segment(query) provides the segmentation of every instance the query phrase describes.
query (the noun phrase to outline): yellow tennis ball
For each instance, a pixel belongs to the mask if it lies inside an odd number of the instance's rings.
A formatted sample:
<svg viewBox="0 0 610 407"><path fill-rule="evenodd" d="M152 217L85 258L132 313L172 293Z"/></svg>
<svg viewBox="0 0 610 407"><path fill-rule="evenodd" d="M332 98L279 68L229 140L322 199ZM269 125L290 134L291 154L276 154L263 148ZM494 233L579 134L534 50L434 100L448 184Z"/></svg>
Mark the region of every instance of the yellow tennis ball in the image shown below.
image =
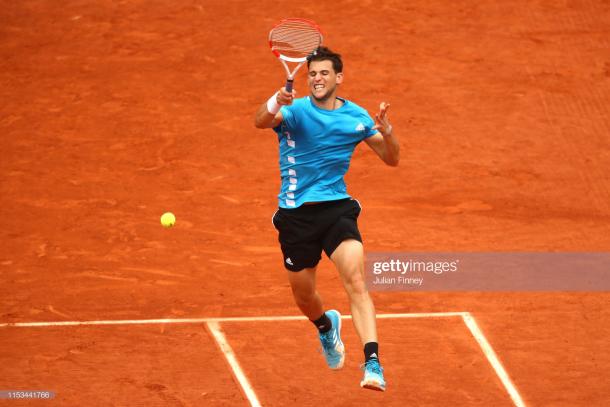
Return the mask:
<svg viewBox="0 0 610 407"><path fill-rule="evenodd" d="M174 214L170 212L166 212L161 216L160 220L163 227L169 228L175 225L176 219Z"/></svg>

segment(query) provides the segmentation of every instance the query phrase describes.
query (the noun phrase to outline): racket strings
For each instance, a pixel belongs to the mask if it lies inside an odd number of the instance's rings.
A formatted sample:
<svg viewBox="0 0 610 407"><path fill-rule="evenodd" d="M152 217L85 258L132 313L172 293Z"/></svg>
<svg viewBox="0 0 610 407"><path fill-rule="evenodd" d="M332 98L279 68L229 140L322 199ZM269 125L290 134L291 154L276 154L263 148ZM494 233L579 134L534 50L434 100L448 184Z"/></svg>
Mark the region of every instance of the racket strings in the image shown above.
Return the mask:
<svg viewBox="0 0 610 407"><path fill-rule="evenodd" d="M308 56L311 53L321 44L322 37L319 31L314 27L308 24L299 22L288 22L275 27L270 34L270 41L273 50L287 56L301 58Z"/></svg>

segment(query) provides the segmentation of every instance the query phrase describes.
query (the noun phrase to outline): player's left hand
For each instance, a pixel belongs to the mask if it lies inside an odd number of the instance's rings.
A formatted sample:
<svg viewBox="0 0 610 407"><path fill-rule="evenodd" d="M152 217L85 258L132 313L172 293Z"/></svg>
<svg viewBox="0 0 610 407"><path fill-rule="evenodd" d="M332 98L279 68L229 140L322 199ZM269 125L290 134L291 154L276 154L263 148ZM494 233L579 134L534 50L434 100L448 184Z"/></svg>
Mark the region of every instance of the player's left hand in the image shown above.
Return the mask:
<svg viewBox="0 0 610 407"><path fill-rule="evenodd" d="M392 126L389 122L387 116L387 112L391 104L384 102L380 103L380 110L375 116L375 120L376 124L373 127L373 129L377 130L385 137L392 135Z"/></svg>

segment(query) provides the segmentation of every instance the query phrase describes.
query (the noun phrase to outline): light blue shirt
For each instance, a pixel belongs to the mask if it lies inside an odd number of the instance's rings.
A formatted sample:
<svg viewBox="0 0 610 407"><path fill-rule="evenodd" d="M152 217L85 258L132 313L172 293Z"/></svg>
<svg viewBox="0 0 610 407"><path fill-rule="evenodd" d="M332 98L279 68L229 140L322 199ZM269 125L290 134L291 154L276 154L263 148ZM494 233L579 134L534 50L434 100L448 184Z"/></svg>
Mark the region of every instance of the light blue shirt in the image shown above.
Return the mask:
<svg viewBox="0 0 610 407"><path fill-rule="evenodd" d="M274 129L278 135L279 147L279 162L281 178L281 190L278 196L280 208L296 208L307 202L316 202L336 200L350 197L347 192L344 176L348 170L351 158L356 145L366 138L374 135L378 131L372 129L374 122L366 110L352 102L342 99L344 104L339 109L327 110L318 108L308 96L294 100L292 104L281 108L283 122Z"/></svg>

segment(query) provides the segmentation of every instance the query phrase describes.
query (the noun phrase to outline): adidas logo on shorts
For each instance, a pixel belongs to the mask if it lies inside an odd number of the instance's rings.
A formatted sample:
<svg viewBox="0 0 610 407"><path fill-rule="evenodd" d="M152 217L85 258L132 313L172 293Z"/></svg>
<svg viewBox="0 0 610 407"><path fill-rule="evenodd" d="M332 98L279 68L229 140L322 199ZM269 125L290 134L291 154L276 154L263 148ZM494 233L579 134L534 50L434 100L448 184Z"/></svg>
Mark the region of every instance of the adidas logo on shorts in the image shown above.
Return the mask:
<svg viewBox="0 0 610 407"><path fill-rule="evenodd" d="M288 257L285 261L286 263L292 266L293 266L293 263L291 259L289 258Z"/></svg>

